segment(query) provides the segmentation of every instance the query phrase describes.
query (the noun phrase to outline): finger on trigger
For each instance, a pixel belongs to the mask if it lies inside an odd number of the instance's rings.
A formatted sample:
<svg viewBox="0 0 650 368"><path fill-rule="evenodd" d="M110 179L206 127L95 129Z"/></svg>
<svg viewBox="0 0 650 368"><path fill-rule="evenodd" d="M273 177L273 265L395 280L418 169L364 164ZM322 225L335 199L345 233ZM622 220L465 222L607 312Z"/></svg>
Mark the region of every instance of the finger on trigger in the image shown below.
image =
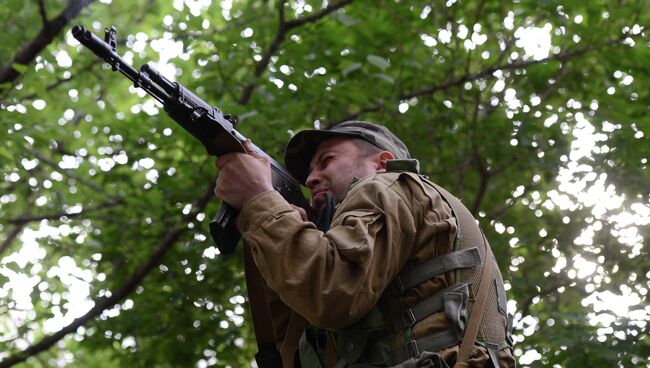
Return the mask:
<svg viewBox="0 0 650 368"><path fill-rule="evenodd" d="M219 156L215 162L215 166L220 170L232 159L230 158L232 154L224 154L226 155Z"/></svg>

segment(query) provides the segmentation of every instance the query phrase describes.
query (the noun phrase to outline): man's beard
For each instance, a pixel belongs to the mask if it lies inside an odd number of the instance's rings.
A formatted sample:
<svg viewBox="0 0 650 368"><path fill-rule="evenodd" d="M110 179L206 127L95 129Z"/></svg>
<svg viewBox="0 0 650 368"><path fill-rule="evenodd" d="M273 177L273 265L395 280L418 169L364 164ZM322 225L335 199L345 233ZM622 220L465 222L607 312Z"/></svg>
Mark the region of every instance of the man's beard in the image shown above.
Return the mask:
<svg viewBox="0 0 650 368"><path fill-rule="evenodd" d="M322 206L328 205L330 201L330 197L334 197L334 194L329 190L323 190L321 189L316 195L311 197L311 204L314 209L314 210L318 211L320 210Z"/></svg>
<svg viewBox="0 0 650 368"><path fill-rule="evenodd" d="M320 231L326 232L330 227L337 204L337 202L332 192L327 191L319 193L318 197L314 198L313 204L314 213L311 220L317 227Z"/></svg>

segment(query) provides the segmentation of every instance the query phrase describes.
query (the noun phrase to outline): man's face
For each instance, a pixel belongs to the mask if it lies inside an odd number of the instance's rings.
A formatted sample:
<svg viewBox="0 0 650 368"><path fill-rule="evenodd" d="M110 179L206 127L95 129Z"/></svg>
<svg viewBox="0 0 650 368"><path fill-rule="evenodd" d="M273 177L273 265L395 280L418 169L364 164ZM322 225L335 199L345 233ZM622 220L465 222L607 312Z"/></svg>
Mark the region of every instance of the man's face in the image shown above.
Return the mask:
<svg viewBox="0 0 650 368"><path fill-rule="evenodd" d="M310 188L312 195L312 206L318 210L326 201L325 194L328 192L333 195L337 203L342 200L353 178L362 178L381 171L380 157L379 153L368 156L361 155L358 148L352 139L344 137L328 139L320 143L310 163L310 172L306 180L306 185Z"/></svg>

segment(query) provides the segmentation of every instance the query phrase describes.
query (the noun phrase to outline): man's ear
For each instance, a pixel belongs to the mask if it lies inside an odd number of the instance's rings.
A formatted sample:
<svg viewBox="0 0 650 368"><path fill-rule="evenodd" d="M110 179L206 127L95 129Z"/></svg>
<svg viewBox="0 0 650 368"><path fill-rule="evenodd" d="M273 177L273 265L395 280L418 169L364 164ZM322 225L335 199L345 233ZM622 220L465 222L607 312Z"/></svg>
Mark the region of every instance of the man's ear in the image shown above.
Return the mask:
<svg viewBox="0 0 650 368"><path fill-rule="evenodd" d="M379 153L378 152L378 157L377 172L385 172L387 167L387 161L395 159L394 155L389 151L383 151Z"/></svg>

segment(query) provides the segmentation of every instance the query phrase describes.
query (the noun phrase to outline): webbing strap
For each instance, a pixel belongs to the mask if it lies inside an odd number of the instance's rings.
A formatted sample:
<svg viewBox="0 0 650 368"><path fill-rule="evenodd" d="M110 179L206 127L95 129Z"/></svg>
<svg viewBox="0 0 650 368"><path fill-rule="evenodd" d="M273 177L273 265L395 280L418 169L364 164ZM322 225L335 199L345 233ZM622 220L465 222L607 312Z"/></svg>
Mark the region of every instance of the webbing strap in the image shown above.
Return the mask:
<svg viewBox="0 0 650 368"><path fill-rule="evenodd" d="M264 281L262 276L255 263L249 246L244 241L244 264L247 288L254 331L258 347L258 352L255 356L257 363L260 368L282 368L282 363L281 355L275 344L275 334L273 329L270 311L264 288Z"/></svg>
<svg viewBox="0 0 650 368"><path fill-rule="evenodd" d="M468 300L469 292L466 284L455 284L448 288L435 294L428 298L419 302L415 306L406 309L396 318L392 322L393 327L396 332L411 326L430 315L437 312L444 311L445 293L454 292L463 294L466 300Z"/></svg>
<svg viewBox="0 0 650 368"><path fill-rule="evenodd" d="M291 312L285 336L280 349L281 357L289 368L294 361L295 355L299 348L299 342L302 335L302 331L304 331L307 324L306 320L295 311L291 311Z"/></svg>
<svg viewBox="0 0 650 368"><path fill-rule="evenodd" d="M489 291L492 285L494 265L493 255L490 247L481 231L485 247L485 260L481 276L475 301L471 308L470 313L469 320L462 339L462 343L456 361L455 368L468 367L468 360L473 348L481 323L484 313L484 309L487 299ZM467 223L471 221L475 221L468 209L461 203L459 199L452 195L443 188L434 183L430 182L436 190L440 193L444 200L448 203L459 223Z"/></svg>
<svg viewBox="0 0 650 368"><path fill-rule="evenodd" d="M460 339L459 333L455 330L446 330L429 335L416 340L412 340L403 347L397 351L397 362L403 362L411 358L419 356L421 352L426 351L435 352L456 345Z"/></svg>
<svg viewBox="0 0 650 368"><path fill-rule="evenodd" d="M462 341L462 342L454 368L468 367L467 361L473 349L475 340L478 333L483 316L484 310L488 295L488 290L491 289L491 281L493 277L493 270L492 253L488 245L486 252L486 260L479 285L479 290L475 302L472 306L469 319Z"/></svg>
<svg viewBox="0 0 650 368"><path fill-rule="evenodd" d="M493 366L498 368L499 366L499 360L498 356L499 346L501 344L495 344L486 342L486 348L491 361Z"/></svg>
<svg viewBox="0 0 650 368"><path fill-rule="evenodd" d="M405 291L425 281L433 278L438 275L451 271L464 268L474 267L481 264L480 253L476 247L468 249L448 253L417 264L413 267L400 273L393 282L391 287L396 294L401 294Z"/></svg>

